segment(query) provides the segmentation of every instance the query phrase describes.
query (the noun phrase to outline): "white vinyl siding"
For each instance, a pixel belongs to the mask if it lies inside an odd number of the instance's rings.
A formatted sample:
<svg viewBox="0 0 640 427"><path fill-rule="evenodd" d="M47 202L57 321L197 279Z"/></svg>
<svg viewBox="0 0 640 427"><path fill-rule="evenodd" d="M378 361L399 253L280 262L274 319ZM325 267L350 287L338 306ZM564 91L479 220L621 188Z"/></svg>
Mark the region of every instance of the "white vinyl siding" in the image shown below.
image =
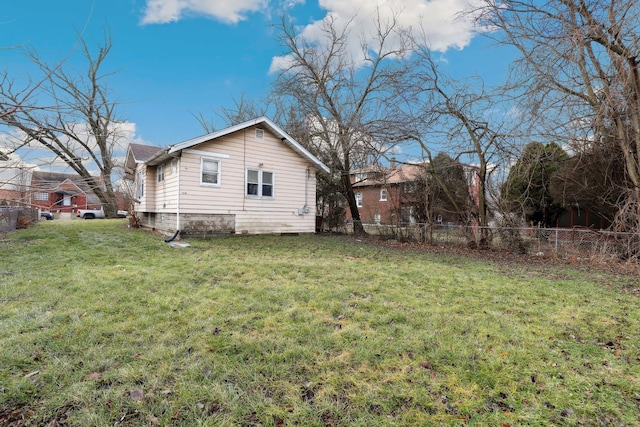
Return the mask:
<svg viewBox="0 0 640 427"><path fill-rule="evenodd" d="M180 172L165 176L165 185L155 189L147 188L146 192L154 191L155 198L147 211L164 212L176 212L178 193L177 177L180 177L179 191L180 212L186 214L235 215L236 233L302 233L315 231L315 212L316 186L314 166L283 143L268 131L264 130L263 140L255 139L255 128L249 128L219 138L214 141L204 142L182 152L179 164ZM247 169L262 170L272 173L272 194L277 197L277 205L272 197L250 197L246 195ZM219 186L201 184L202 158L209 158L219 162ZM306 205L311 208L309 214L299 215L299 209ZM265 192L269 184L267 180L260 189Z"/></svg>

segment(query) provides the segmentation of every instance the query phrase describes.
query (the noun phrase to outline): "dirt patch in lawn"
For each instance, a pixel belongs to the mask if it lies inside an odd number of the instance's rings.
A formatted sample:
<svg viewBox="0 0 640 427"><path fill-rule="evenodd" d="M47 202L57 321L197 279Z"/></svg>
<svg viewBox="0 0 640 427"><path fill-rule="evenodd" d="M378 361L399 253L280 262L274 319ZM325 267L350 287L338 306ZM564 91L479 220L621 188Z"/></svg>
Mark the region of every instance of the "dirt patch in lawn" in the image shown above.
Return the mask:
<svg viewBox="0 0 640 427"><path fill-rule="evenodd" d="M0 407L0 425L10 427L21 427L30 425L30 421L29 421L33 414L33 410L26 406L17 406L12 404L12 402L8 402L8 403Z"/></svg>

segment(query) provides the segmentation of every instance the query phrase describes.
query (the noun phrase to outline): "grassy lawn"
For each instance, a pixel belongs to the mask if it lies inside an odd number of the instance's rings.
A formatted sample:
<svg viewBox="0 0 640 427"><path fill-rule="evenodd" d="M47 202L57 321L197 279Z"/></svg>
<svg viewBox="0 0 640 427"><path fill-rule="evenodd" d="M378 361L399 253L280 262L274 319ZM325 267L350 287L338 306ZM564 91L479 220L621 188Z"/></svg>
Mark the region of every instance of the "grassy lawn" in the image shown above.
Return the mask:
<svg viewBox="0 0 640 427"><path fill-rule="evenodd" d="M481 426L564 425L640 425L640 278L631 275L611 274L577 265L551 266L487 261L377 245L346 238L327 236L256 236L190 240L191 248L172 248L155 235L126 228L124 220L41 222L37 227L8 235L0 243L0 425L145 426L342 426L477 425Z"/></svg>

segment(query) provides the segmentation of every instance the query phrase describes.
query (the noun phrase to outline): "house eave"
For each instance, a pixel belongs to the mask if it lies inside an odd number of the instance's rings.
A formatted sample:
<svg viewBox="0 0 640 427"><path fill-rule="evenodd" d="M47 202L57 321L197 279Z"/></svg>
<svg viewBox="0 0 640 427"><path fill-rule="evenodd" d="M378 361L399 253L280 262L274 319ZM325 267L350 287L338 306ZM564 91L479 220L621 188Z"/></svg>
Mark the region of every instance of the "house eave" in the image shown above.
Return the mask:
<svg viewBox="0 0 640 427"><path fill-rule="evenodd" d="M261 125L266 127L284 143L300 155L313 163L316 168L328 173L330 172L329 168L277 125L265 116L259 118L247 121L234 126L229 127L222 130L204 135L170 146L147 161L147 164L152 165L158 164L181 151L205 142L219 138L250 127Z"/></svg>
<svg viewBox="0 0 640 427"><path fill-rule="evenodd" d="M170 148L172 147L168 147L160 151L145 162L148 166L155 166L163 163L170 159L172 159L178 155L171 153Z"/></svg>

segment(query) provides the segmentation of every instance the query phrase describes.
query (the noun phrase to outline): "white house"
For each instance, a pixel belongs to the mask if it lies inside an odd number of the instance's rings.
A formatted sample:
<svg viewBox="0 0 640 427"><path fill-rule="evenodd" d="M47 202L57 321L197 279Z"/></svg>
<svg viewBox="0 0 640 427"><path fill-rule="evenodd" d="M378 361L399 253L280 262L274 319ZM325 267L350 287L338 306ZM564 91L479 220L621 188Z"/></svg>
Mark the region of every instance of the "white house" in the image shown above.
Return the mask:
<svg viewBox="0 0 640 427"><path fill-rule="evenodd" d="M135 182L134 209L141 225L170 234L179 231L181 236L205 237L215 234L231 234L311 233L315 232L316 198L316 171L328 172L328 168L313 155L268 118L261 117L231 127L164 148L131 144L127 152L126 167L128 177Z"/></svg>

